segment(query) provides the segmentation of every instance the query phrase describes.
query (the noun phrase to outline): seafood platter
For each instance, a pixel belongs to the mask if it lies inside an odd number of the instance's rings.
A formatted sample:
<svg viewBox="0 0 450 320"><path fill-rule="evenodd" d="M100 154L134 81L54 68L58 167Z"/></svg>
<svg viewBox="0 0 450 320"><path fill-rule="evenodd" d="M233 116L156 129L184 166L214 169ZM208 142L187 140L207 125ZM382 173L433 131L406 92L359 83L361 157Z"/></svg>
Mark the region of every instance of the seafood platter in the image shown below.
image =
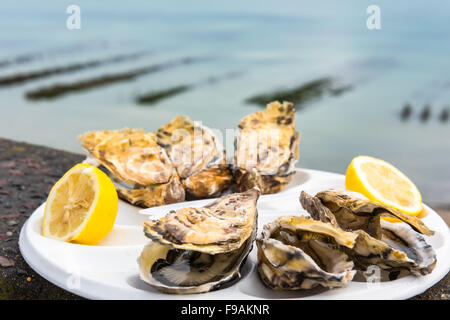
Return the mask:
<svg viewBox="0 0 450 320"><path fill-rule="evenodd" d="M270 102L264 110L245 116L237 126L233 155L228 154L215 131L182 114L151 132L140 129L100 130L83 133L79 137L87 159L69 170L53 187L46 201L31 216L22 229L19 242L21 252L28 264L47 280L79 296L95 299L406 299L423 292L447 274L450 268L450 235L448 226L434 210L423 203L418 189L401 171L385 161L367 156L354 157L344 175L296 167L300 154L300 132L295 129L295 108L291 102Z"/></svg>

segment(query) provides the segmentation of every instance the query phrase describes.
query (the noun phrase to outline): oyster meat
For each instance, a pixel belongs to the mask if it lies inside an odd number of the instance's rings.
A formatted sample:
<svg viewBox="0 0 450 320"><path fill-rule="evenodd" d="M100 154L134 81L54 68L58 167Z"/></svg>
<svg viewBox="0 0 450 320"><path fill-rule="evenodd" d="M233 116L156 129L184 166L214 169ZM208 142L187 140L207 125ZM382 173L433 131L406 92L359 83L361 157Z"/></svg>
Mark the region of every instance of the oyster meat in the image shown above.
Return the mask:
<svg viewBox="0 0 450 320"><path fill-rule="evenodd" d="M415 275L424 275L432 272L436 263L436 256L434 251L421 234L429 236L433 235L434 231L429 230L423 222L414 216L409 215L375 201L370 201L361 194L349 191L327 190L318 193L314 198L303 191L300 198L301 205L313 218L354 233L358 236L354 247L345 249L346 253L351 257L358 269L364 270L370 265L377 265L384 269L391 271L408 270ZM380 217L392 217L400 220L405 223L394 223L381 220Z"/></svg>
<svg viewBox="0 0 450 320"><path fill-rule="evenodd" d="M279 218L273 222L266 225L256 241L258 249L258 270L261 280L270 288L281 290L288 290L309 289L319 285L329 288L346 286L353 278L356 272L353 268L354 264L340 248L342 247L353 248L357 235L343 230L328 223L314 220L310 218L297 216L286 216Z"/></svg>
<svg viewBox="0 0 450 320"><path fill-rule="evenodd" d="M89 156L94 163L104 169L113 181L120 197L134 204L142 206L149 207L183 201L185 197L184 189L176 171L164 149L159 146L155 135L139 129L124 129L120 130L108 130L88 132L79 136L84 149L88 152Z"/></svg>
<svg viewBox="0 0 450 320"><path fill-rule="evenodd" d="M185 116L178 116L170 122L159 128L155 133L157 137L158 144L164 148L169 156L180 177L187 194L195 198L202 198L216 196L231 185L232 179L231 171L226 163L225 151L221 143L212 130L196 122Z"/></svg>
<svg viewBox="0 0 450 320"><path fill-rule="evenodd" d="M151 241L144 249L139 259L141 278L160 291L175 294L201 293L217 289L222 285L240 276L239 270L251 249L257 230L257 212L256 205L260 192L255 188L242 193L237 193L222 197L202 208L186 208L170 212L163 218L145 223L144 232Z"/></svg>
<svg viewBox="0 0 450 320"><path fill-rule="evenodd" d="M243 118L240 123L238 134L235 144L234 165L235 163L235 178L238 190L243 191L256 186L260 188L263 194L275 193L281 191L290 180L294 172L294 166L299 157L299 151L300 133L295 130L295 110L292 103L286 102L281 103L277 102L271 102L264 111L260 111L249 115Z"/></svg>

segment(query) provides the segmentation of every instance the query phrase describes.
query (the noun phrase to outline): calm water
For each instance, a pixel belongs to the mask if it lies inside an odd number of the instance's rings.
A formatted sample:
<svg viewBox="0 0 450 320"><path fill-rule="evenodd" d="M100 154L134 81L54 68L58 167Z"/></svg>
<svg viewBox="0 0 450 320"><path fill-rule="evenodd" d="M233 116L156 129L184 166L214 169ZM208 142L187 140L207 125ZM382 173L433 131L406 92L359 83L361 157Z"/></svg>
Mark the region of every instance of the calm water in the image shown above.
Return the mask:
<svg viewBox="0 0 450 320"><path fill-rule="evenodd" d="M75 1L81 7L82 29L73 31L66 30L66 9L70 1L2 1L0 8L0 62L25 54L42 53L41 58L29 62L0 67L0 77L145 50L152 53L139 59L47 78L9 87L0 87L1 110L0 123L0 136L80 152L77 135L87 130L138 127L151 130L182 113L211 127L223 130L236 127L241 117L260 108L244 103L248 97L282 88L291 88L321 77L333 77L344 83L352 85L352 90L338 97L323 97L297 113L297 127L302 133L300 166L343 173L353 156L364 154L380 157L396 165L416 182L426 201L433 203L450 203L450 122L441 123L437 118L444 106L450 103L450 54L449 30L450 3L442 1L376 1L381 8L382 30L370 32L366 27L366 7L374 2L357 0L338 4L334 1L319 1L321 5L299 1L229 1L220 3L209 1L179 1L171 7L161 1L156 4L140 1L108 1L108 7L89 1ZM71 82L97 76L129 70L184 57L207 57L211 59L140 77L133 81L123 82L50 100L30 101L24 98L25 92L57 83ZM139 106L134 101L135 97L146 92L185 84L200 84L193 89L150 106ZM412 104L413 112L409 121L401 122L399 114L406 101ZM426 122L420 122L419 115L425 103L431 103L431 118ZM238 76L209 84L205 82L209 77L218 77L238 71Z"/></svg>

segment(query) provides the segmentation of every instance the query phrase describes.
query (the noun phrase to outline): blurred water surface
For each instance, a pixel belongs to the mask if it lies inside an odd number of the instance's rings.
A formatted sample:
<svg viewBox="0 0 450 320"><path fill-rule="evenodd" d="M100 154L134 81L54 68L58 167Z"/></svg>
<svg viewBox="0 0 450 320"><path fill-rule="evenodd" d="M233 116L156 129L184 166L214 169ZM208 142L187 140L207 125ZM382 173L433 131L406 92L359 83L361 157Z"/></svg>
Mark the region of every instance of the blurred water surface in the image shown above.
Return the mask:
<svg viewBox="0 0 450 320"><path fill-rule="evenodd" d="M223 132L228 128L235 128L243 116L261 108L245 102L250 97L278 89L294 87L322 77L332 77L352 86L352 90L336 97L324 97L298 111L296 124L302 135L300 166L343 173L353 156L364 154L382 158L397 166L416 182L426 201L434 203L450 203L450 122L439 122L439 114L450 101L449 55L450 51L449 31L450 3L443 1L376 1L381 8L382 30L369 31L366 27L368 1L229 1L225 2L207 1L111 1L105 2L75 1L81 8L82 29L70 31L66 27L66 8L74 1L16 1L2 0L0 14L0 62L27 55L34 58L26 63L11 63L0 67L0 77L145 50L148 54L139 59L55 76L8 87L0 87L1 108L0 136L80 152L77 135L87 130L138 127L151 131L181 113ZM57 83L67 83L179 59L186 57L209 57L207 60L142 76L132 81L121 82L48 100L30 101L24 97L26 92ZM192 89L149 106L137 105L134 99L140 94L186 84L199 84ZM406 102L411 103L413 112L407 121L401 121L400 112ZM420 121L420 113L427 102L431 105L431 115L427 122ZM211 83L205 81L211 77L218 77L231 72L239 75Z"/></svg>

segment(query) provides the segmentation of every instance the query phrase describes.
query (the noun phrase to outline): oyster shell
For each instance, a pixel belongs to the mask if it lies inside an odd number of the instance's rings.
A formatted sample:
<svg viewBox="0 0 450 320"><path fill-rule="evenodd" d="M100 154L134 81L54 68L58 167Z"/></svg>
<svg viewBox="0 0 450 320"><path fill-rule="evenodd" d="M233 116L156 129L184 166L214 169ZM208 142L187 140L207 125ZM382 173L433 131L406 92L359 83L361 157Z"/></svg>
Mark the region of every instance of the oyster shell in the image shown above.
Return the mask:
<svg viewBox="0 0 450 320"><path fill-rule="evenodd" d="M326 190L316 194L316 197L320 199L321 203L327 207L331 211L340 227L346 230L356 230L360 229L365 231L370 235L378 239L381 239L381 234L380 217L389 217L398 219L410 225L415 231L429 236L435 233L428 229L422 221L414 216L401 212L391 207L382 204L378 202L369 200L362 195L358 193L346 190L342 191L338 190Z"/></svg>
<svg viewBox="0 0 450 320"><path fill-rule="evenodd" d="M157 143L155 135L139 129L112 130L94 131L83 134L79 137L84 149L93 157L99 166L103 166L113 181L120 197L134 204L148 207L177 202L184 201L185 195L181 182L166 153Z"/></svg>
<svg viewBox="0 0 450 320"><path fill-rule="evenodd" d="M330 288L346 286L353 278L356 272L353 268L354 264L339 248L344 247L352 248L355 244L356 235L342 230L330 224L304 217L292 216L280 217L273 222L266 225L256 241L258 249L258 271L263 282L270 288L281 290L309 289L319 285Z"/></svg>
<svg viewBox="0 0 450 320"><path fill-rule="evenodd" d="M159 145L164 147L169 156L181 179L186 192L190 195L196 198L201 198L214 196L230 186L232 181L232 175L226 163L225 151L217 136L208 128L196 122L185 116L178 116L170 122L161 127L155 132Z"/></svg>
<svg viewBox="0 0 450 320"><path fill-rule="evenodd" d="M432 272L436 264L436 256L433 249L420 234L414 231L407 225L382 221L382 236L380 240L372 237L362 230L353 231L359 236L353 249L347 252L354 262L357 268L364 271L369 265L377 265L382 268L391 272L403 270L407 270L416 276L426 275Z"/></svg>
<svg viewBox="0 0 450 320"><path fill-rule="evenodd" d="M148 283L162 292L182 294L207 292L218 288L225 283L239 276L240 268L251 249L257 230L257 212L256 205L260 192L256 188L243 193L237 193L222 197L202 208L186 208L170 212L163 218L145 223L144 232L152 241L145 247L139 259L141 278Z"/></svg>
<svg viewBox="0 0 450 320"><path fill-rule="evenodd" d="M270 102L264 111L260 111L249 115L243 118L240 123L238 134L235 145L235 153L234 157L235 169L235 180L240 191L246 190L254 186L258 186L264 194L280 192L290 180L294 170L294 166L299 157L299 151L300 133L295 130L295 110L292 103L286 102L281 103L277 102Z"/></svg>
<svg viewBox="0 0 450 320"><path fill-rule="evenodd" d="M417 276L431 273L437 262L435 253L431 245L426 242L423 236L413 230L405 224L393 223L385 221L381 221L382 231L382 236L381 240L392 248L399 252L404 252L411 265L407 269ZM396 265L392 265L388 259L385 269L395 269ZM401 264L398 269L402 269Z"/></svg>
<svg viewBox="0 0 450 320"><path fill-rule="evenodd" d="M405 269L416 275L424 275L432 272L436 263L436 256L432 247L428 245L421 234L432 235L433 231L429 230L422 221L413 216L405 214L394 209L374 201L370 201L360 194L354 192L333 190L326 190L313 197L304 192L301 193L300 201L303 207L313 218L342 228L348 231L352 231L358 236L354 248L344 250L351 257L358 269L364 270L370 265L377 265L384 269L391 271ZM380 220L383 215L397 218L407 224L392 223Z"/></svg>

